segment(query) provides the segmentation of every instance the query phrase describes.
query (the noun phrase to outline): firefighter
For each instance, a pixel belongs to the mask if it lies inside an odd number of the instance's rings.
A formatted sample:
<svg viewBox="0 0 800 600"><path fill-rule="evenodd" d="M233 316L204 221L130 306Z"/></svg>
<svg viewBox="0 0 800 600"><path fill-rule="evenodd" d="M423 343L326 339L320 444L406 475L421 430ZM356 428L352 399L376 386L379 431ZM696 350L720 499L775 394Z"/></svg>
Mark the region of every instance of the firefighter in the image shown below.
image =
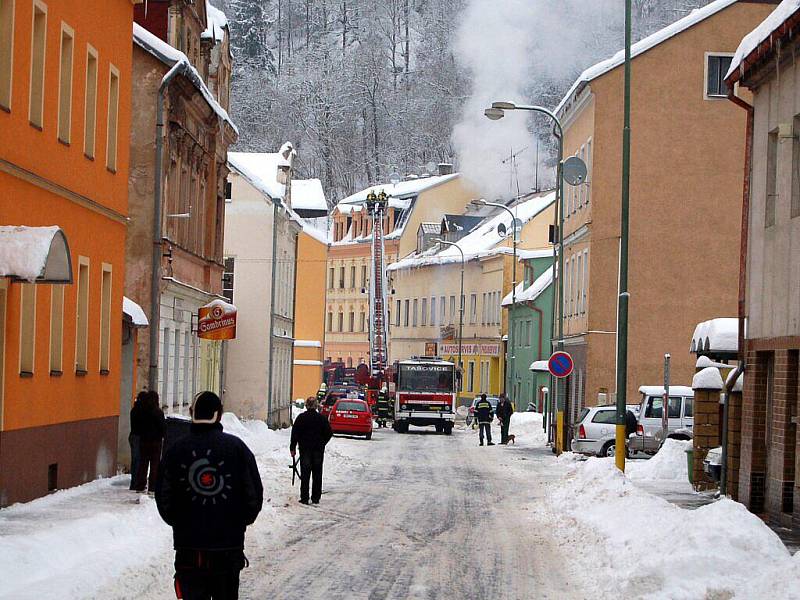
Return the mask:
<svg viewBox="0 0 800 600"><path fill-rule="evenodd" d="M322 405L324 399L327 393L327 385L323 382L321 384L316 396L318 405Z"/></svg>
<svg viewBox="0 0 800 600"><path fill-rule="evenodd" d="M480 446L484 446L484 432L485 432L488 446L493 446L491 431L491 425L494 415L492 404L488 401L485 393L480 395L480 399L475 405L475 418L478 423L479 429L479 434Z"/></svg>
<svg viewBox="0 0 800 600"><path fill-rule="evenodd" d="M377 398L376 409L378 426L383 428L387 427L387 422L391 414L391 404L388 395L388 390L386 386L383 386L379 392Z"/></svg>

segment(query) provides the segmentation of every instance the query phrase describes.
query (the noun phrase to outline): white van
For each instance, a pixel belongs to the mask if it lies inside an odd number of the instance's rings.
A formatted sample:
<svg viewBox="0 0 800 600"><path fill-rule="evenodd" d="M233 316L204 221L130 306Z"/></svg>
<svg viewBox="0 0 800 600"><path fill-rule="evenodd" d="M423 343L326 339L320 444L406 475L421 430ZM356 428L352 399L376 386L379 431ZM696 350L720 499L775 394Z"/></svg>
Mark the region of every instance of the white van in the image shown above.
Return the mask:
<svg viewBox="0 0 800 600"><path fill-rule="evenodd" d="M663 441L662 415L664 394L664 386L642 386L638 389L642 396L639 415L637 421L637 432L630 436L628 443L629 450L655 454L660 448ZM683 386L670 386L669 393L667 438L686 440L693 439L693 402L694 392L691 387Z"/></svg>

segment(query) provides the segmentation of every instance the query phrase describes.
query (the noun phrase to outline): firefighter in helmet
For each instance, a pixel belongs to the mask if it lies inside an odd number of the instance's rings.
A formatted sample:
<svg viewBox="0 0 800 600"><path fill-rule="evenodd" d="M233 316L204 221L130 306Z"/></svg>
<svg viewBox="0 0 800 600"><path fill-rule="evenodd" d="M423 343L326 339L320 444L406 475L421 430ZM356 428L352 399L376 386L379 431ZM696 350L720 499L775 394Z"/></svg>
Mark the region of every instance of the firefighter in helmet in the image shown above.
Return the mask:
<svg viewBox="0 0 800 600"><path fill-rule="evenodd" d="M387 387L384 385L380 390L377 397L376 407L377 419L377 423L379 427L386 428L388 419L391 417L391 404L388 395Z"/></svg>
<svg viewBox="0 0 800 600"><path fill-rule="evenodd" d="M321 406L325 397L327 393L327 385L323 382L321 384L316 396L318 405Z"/></svg>

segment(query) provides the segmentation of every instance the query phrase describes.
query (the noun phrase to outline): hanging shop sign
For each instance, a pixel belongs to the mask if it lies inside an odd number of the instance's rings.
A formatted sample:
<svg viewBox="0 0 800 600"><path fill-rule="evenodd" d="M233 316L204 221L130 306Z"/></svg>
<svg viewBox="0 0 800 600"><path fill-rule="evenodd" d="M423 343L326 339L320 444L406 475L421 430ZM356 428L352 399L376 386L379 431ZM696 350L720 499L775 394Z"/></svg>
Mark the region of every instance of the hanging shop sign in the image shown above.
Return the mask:
<svg viewBox="0 0 800 600"><path fill-rule="evenodd" d="M221 300L215 300L198 309L198 337L202 339L213 340L228 340L235 339L236 335L237 313L236 307Z"/></svg>

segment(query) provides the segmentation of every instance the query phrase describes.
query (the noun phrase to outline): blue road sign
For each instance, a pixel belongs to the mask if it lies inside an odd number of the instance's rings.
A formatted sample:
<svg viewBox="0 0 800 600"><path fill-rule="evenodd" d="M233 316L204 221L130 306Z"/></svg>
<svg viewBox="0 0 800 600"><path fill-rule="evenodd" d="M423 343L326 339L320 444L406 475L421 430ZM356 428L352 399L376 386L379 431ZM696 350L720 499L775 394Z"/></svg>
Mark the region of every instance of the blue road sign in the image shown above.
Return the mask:
<svg viewBox="0 0 800 600"><path fill-rule="evenodd" d="M548 361L548 367L551 374L558 378L563 378L569 376L572 372L574 368L574 363L571 355L566 352L558 351L553 353Z"/></svg>

